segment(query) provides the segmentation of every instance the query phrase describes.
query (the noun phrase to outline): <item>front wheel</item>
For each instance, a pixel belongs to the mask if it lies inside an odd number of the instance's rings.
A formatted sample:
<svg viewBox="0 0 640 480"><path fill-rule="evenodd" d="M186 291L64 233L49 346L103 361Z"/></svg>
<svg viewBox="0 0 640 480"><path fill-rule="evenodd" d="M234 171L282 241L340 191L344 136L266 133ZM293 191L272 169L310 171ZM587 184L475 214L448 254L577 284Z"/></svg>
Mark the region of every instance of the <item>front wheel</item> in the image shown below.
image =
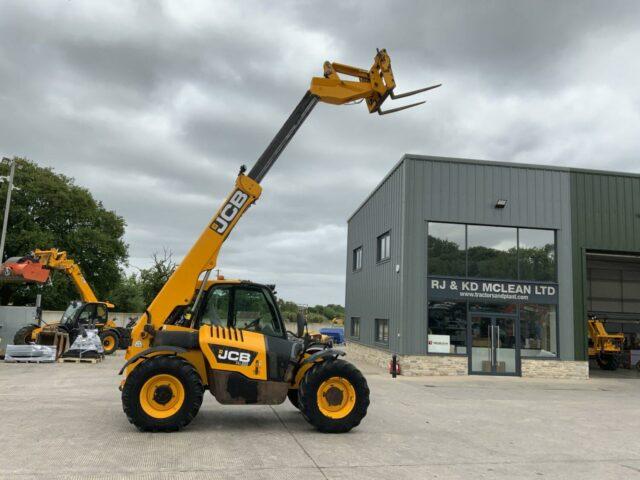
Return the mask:
<svg viewBox="0 0 640 480"><path fill-rule="evenodd" d="M341 433L346 432L357 426L366 415L369 404L369 390L366 380L360 371L353 365L343 360L337 359L320 363L309 370L301 382L299 390L299 407L306 420L320 431L330 433Z"/></svg>
<svg viewBox="0 0 640 480"><path fill-rule="evenodd" d="M123 409L129 421L142 431L177 431L189 424L197 414L202 403L204 389L198 374L192 365L182 358L171 356L157 356L144 361L132 370L127 378L122 391Z"/></svg>
<svg viewBox="0 0 640 480"><path fill-rule="evenodd" d="M16 345L26 345L30 344L33 340L32 341L32 336L33 330L37 328L37 326L32 324L33 325L28 325L18 330L14 336L13 343Z"/></svg>
<svg viewBox="0 0 640 480"><path fill-rule="evenodd" d="M602 355L597 358L597 362L600 368L604 370L613 371L617 370L619 366L620 362L620 357L617 355Z"/></svg>
<svg viewBox="0 0 640 480"><path fill-rule="evenodd" d="M100 332L99 336L101 340L105 355L110 355L114 353L117 349L119 344L119 340L118 336L115 332L111 330Z"/></svg>

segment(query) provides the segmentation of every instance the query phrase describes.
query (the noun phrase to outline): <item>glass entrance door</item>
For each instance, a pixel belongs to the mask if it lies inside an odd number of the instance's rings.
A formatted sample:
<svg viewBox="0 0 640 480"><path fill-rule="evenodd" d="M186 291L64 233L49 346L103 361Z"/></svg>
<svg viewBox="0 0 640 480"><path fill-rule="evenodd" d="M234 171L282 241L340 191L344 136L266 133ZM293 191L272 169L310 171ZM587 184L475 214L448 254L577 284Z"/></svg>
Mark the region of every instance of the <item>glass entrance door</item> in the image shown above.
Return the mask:
<svg viewBox="0 0 640 480"><path fill-rule="evenodd" d="M471 314L470 319L471 352L470 359L470 373L475 374L502 375L520 375L520 369L519 353L516 342L516 317L488 314Z"/></svg>

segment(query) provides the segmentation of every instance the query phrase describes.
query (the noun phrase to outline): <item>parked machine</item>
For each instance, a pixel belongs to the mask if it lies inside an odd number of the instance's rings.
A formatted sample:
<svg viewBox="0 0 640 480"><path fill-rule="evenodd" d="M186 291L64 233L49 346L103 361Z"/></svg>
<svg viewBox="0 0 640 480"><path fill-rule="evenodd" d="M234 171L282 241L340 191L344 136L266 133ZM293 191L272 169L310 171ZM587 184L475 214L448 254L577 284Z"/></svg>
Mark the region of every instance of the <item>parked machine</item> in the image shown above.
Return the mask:
<svg viewBox="0 0 640 480"><path fill-rule="evenodd" d="M588 332L589 334L588 347L589 358L596 360L600 368L604 370L615 370L620 366L624 339L624 334L609 334L606 330L602 321L595 317L588 319Z"/></svg>
<svg viewBox="0 0 640 480"><path fill-rule="evenodd" d="M388 97L401 98L434 88L438 85L394 96L395 83L388 54L379 50L370 71L330 62L324 63L324 77L312 79L310 88L248 174L241 168L232 191L200 236L132 330L132 345L127 349L126 362L121 371L126 375L121 384L123 409L129 420L141 430L172 431L187 426L198 413L206 388L223 404L280 404L288 397L309 423L324 432L346 432L358 425L366 414L369 403L369 390L366 380L357 368L340 358L344 352L310 340L302 316L298 315L297 332L286 332L273 292L268 286L240 280L209 279L221 247L238 221L261 194L261 182L298 129L319 101L339 105L364 100L370 113L386 114L414 106L422 102L382 112L381 106ZM342 80L339 73L355 77L356 81Z"/></svg>
<svg viewBox="0 0 640 480"><path fill-rule="evenodd" d="M50 271L55 270L62 271L71 278L82 300L70 302L59 323L44 324L40 318L37 324L30 324L18 330L14 337L14 344L18 345L47 342L46 337L51 337L58 331L63 331L69 335L69 342L73 343L79 332L81 327L92 326L98 330L106 354L111 354L119 348L127 348L130 339L129 330L116 326L115 322L108 319L108 310L115 306L109 302L99 301L83 275L79 266L74 260L67 257L67 253L56 249L42 250L37 250L25 257L8 259L2 266L3 274L6 278L21 278L29 282L44 283L49 277Z"/></svg>

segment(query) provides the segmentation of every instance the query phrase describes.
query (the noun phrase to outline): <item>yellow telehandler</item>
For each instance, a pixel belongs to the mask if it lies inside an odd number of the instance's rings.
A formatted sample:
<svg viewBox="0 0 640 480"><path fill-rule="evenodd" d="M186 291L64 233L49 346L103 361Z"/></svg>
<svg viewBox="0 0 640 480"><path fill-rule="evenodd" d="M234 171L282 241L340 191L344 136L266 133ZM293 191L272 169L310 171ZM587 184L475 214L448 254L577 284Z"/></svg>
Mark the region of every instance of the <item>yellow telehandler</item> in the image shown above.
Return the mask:
<svg viewBox="0 0 640 480"><path fill-rule="evenodd" d="M117 326L114 321L108 319L108 309L112 309L114 305L106 301L99 301L84 276L78 264L72 259L67 257L67 253L54 248L47 250L37 249L26 257L13 261L9 260L3 264L3 268L19 275L26 280L43 281L47 279L46 271L54 270L61 271L70 277L80 296L80 300L72 301L68 306L62 316L60 322L43 325L30 324L17 331L14 337L14 344L21 345L32 343L41 343L45 336L50 337L57 331L62 331L68 334L71 345L79 333L81 327L94 326L99 332L105 354L111 354L121 347L128 347L129 335L127 329Z"/></svg>
<svg viewBox="0 0 640 480"><path fill-rule="evenodd" d="M379 50L369 71L328 61L324 65L324 77L312 79L310 88L248 174L242 165L232 191L200 236L132 330L131 344L126 353L126 362L121 371L125 376L121 383L123 409L130 422L143 431L175 431L189 424L198 412L207 388L221 404L280 404L288 397L308 422L322 432L346 432L358 425L366 414L369 403L369 389L365 378L355 366L339 358L344 352L314 341L309 337L302 314L297 317L297 332L286 332L273 291L269 286L241 280L209 279L222 245L238 221L262 193L260 183L306 118L318 102L340 105L364 100L370 113L393 113L425 102L421 102L384 111L380 108L387 98L402 98L437 87L437 85L398 95L394 94L395 83L388 54L385 50ZM355 81L342 80L338 73L355 77Z"/></svg>
<svg viewBox="0 0 640 480"><path fill-rule="evenodd" d="M589 358L595 359L599 367L604 370L616 371L621 362L622 351L624 342L624 334L612 334L608 333L602 321L594 316L588 319L588 348Z"/></svg>

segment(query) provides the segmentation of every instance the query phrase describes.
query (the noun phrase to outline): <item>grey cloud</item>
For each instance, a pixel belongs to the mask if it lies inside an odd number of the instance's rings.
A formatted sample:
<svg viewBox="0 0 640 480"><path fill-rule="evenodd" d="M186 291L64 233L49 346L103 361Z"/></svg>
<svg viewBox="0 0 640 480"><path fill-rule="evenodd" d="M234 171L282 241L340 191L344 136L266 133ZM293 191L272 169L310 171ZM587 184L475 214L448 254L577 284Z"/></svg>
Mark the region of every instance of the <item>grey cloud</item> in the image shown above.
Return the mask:
<svg viewBox="0 0 640 480"><path fill-rule="evenodd" d="M633 1L593 2L436 1L420 2L328 2L100 2L56 1L37 3L13 0L0 3L0 154L23 155L73 177L127 220L132 266L145 267L151 252L167 247L182 256L231 189L240 164L253 164L327 59L369 68L376 47L387 47L392 57L399 92L439 81L445 86L426 95L426 106L388 117L368 116L363 105L338 107L319 104L263 183L264 195L243 219L220 253L221 268L228 274L278 284L281 295L304 303L343 302L346 261L346 219L405 152L638 171L637 153L640 149L639 36L640 4Z"/></svg>

